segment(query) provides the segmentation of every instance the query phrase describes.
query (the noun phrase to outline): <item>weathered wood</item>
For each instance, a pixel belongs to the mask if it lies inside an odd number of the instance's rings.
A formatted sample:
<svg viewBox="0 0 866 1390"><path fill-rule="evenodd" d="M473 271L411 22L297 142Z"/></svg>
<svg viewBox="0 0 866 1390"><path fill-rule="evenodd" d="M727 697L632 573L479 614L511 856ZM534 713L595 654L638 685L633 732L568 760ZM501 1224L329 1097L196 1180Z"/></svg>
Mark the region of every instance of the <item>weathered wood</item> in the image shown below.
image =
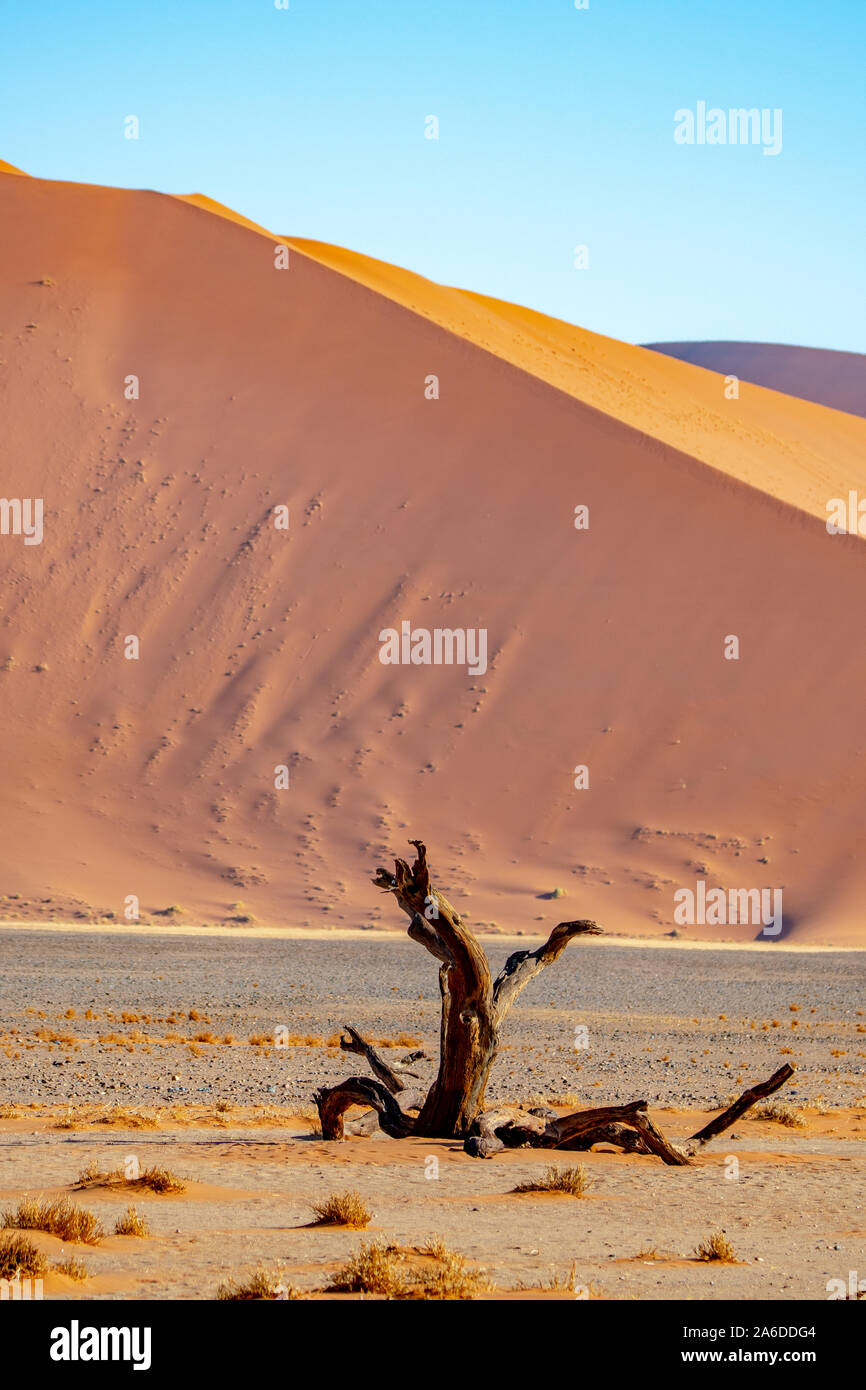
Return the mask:
<svg viewBox="0 0 866 1390"><path fill-rule="evenodd" d="M587 1151L597 1144L607 1143L627 1153L647 1154L651 1152L637 1131L622 1123L602 1124L596 1128L565 1141L558 1146L561 1150L580 1151Z"/></svg>
<svg viewBox="0 0 866 1390"><path fill-rule="evenodd" d="M594 921L582 920L557 924L546 942L534 952L524 951L516 952L511 955L494 983L493 992L498 1024L501 1023L516 998L530 980L548 965L555 962L572 939L578 935L600 935L603 931Z"/></svg>
<svg viewBox="0 0 866 1390"><path fill-rule="evenodd" d="M523 1121L524 1117L515 1112L515 1108L505 1108L485 1111L478 1115L473 1122L470 1134L464 1139L464 1151L472 1157L490 1158L508 1146L503 1136L511 1131L517 1119ZM534 1122L526 1116L527 1127L532 1126L537 1134L543 1133L544 1121L541 1117L536 1117Z"/></svg>
<svg viewBox="0 0 866 1390"><path fill-rule="evenodd" d="M681 1147L672 1143L648 1115L646 1100L589 1109L562 1116L546 1108L515 1112L514 1107L484 1112L485 1087L496 1054L502 1022L523 988L547 965L555 962L573 938L602 932L595 922L584 919L556 924L546 942L534 951L513 952L494 982L484 950L446 897L431 884L426 848L421 840L410 840L417 853L413 864L397 858L394 873L380 867L373 882L392 895L409 918L408 937L426 948L438 962L441 1000L440 1051L437 1075L425 1097L407 1090L398 1072L408 1068L388 1065L357 1030L346 1024L340 1047L365 1057L377 1080L353 1077L335 1087L321 1089L316 1096L325 1139L343 1138L343 1114L352 1105L372 1107L382 1131L395 1137L463 1138L466 1152L482 1158L516 1145L577 1150L605 1141L630 1153L654 1154L671 1166L689 1166L696 1150L734 1123L751 1105L775 1091L794 1073L787 1063L766 1082L750 1088L734 1104ZM373 1117L365 1117L357 1128L370 1133ZM418 1116L409 1116L395 1098L397 1094Z"/></svg>
<svg viewBox="0 0 866 1390"><path fill-rule="evenodd" d="M418 1117L417 1132L428 1137L462 1136L482 1105L487 1078L496 1051L497 1035L492 1005L492 983L485 952L445 896L431 886L425 845L420 841L411 840L416 849L416 858L411 868L406 861L397 858L393 877L380 869L375 882L393 892L401 909L410 916L410 937L426 947L440 962L439 979L441 1002L439 1071Z"/></svg>
<svg viewBox="0 0 866 1390"><path fill-rule="evenodd" d="M646 1113L647 1103L644 1099L621 1105L598 1107L547 1120L540 1115L525 1114L517 1118L509 1111L493 1111L479 1117L464 1145L465 1151L473 1156L487 1158L507 1147L570 1148L578 1140L611 1125L627 1126L638 1133L644 1152L654 1153L670 1166L688 1166L692 1160L688 1155L671 1143Z"/></svg>
<svg viewBox="0 0 866 1390"><path fill-rule="evenodd" d="M365 1057L373 1073L387 1088L393 1095L405 1090L404 1083L380 1056L372 1045L365 1040L359 1032L350 1025L342 1024L346 1034L340 1036L340 1046L342 1050L359 1054Z"/></svg>
<svg viewBox="0 0 866 1390"><path fill-rule="evenodd" d="M438 1073L418 1117L416 1133L431 1137L462 1137L468 1135L474 1119L482 1110L487 1080L496 1055L501 1021L521 990L542 968L556 960L573 936L601 932L594 922L558 923L547 942L535 952L514 952L494 985L484 950L446 897L431 884L425 844L413 839L417 857L411 867L405 860L396 859L394 874L380 867L373 882L393 895L410 920L408 935L440 961L439 981L441 1001L440 1050Z"/></svg>
<svg viewBox="0 0 866 1390"><path fill-rule="evenodd" d="M701 1147L733 1125L746 1111L758 1101L774 1093L794 1075L795 1068L790 1064L785 1063L766 1081L749 1088L729 1107L720 1115L714 1118L688 1141L690 1146Z"/></svg>
<svg viewBox="0 0 866 1390"><path fill-rule="evenodd" d="M671 1143L646 1113L637 1112L629 1121L638 1132L647 1148L660 1157L667 1166L690 1166L693 1158L682 1149Z"/></svg>
<svg viewBox="0 0 866 1390"><path fill-rule="evenodd" d="M371 1135L380 1127L378 1110L370 1109L357 1118L346 1122L346 1129L348 1134L354 1137L362 1137ZM422 1089L401 1091L399 1102L401 1110L407 1119L414 1122L415 1117L408 1112L420 1110L426 1098L426 1090Z"/></svg>
<svg viewBox="0 0 866 1390"><path fill-rule="evenodd" d="M368 1078L352 1077L331 1088L322 1088L314 1095L319 1114L323 1140L339 1140L345 1138L343 1116L352 1105L373 1107L378 1113L380 1128L392 1138L403 1138L413 1133L415 1128L415 1121L404 1113L393 1095L382 1082Z"/></svg>

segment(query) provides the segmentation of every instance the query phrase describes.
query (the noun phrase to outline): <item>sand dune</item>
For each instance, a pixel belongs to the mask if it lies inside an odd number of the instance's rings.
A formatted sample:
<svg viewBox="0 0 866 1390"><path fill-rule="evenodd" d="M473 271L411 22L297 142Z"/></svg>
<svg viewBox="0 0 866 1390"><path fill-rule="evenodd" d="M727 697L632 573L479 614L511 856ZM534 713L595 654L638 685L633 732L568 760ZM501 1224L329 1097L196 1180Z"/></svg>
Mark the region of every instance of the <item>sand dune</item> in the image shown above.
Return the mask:
<svg viewBox="0 0 866 1390"><path fill-rule="evenodd" d="M683 343L653 343L645 345L657 352L709 369L715 373L734 374L747 381L859 416L866 416L866 355L778 344L718 341Z"/></svg>
<svg viewBox="0 0 866 1390"><path fill-rule="evenodd" d="M415 833L427 838L439 881L475 922L536 931L563 917L593 915L614 931L661 933L672 928L674 889L702 877L727 887L783 887L786 929L796 942L863 943L864 740L861 711L865 659L852 618L866 599L866 553L859 538L827 535L825 501L866 485L863 421L756 386L726 402L721 378L695 367L315 243L293 240L290 270L275 271L271 236L209 201L0 175L5 246L0 347L5 497L44 497L44 543L0 535L3 806L0 888L4 916L122 910L130 893L149 911L179 905L189 921L250 916L295 927L395 922L369 883L370 869ZM406 618L416 626L487 629L491 669L475 678L459 667L382 666L377 635ZM754 938L756 927L684 927L688 936ZM590 766L590 790L573 790L574 765ZM287 534L271 524L276 504L292 509ZM727 634L740 636L741 660L722 659ZM575 505L590 506L590 530L574 530ZM289 765L291 787L275 791L274 767ZM140 659L123 659L126 636L140 638ZM123 397L131 373L140 379L140 399ZM439 377L439 400L424 397L429 376ZM566 903L539 897L564 888Z"/></svg>
<svg viewBox="0 0 866 1390"><path fill-rule="evenodd" d="M825 519L828 488L842 471L852 485L866 491L866 462L863 455L864 431L862 424L834 419L798 401L744 382L737 402L726 399L723 377L695 371L688 363L659 362L659 354L588 331L519 306L435 284L412 273L337 247L296 239L290 243L329 267L353 278L629 426L724 471L728 475Z"/></svg>

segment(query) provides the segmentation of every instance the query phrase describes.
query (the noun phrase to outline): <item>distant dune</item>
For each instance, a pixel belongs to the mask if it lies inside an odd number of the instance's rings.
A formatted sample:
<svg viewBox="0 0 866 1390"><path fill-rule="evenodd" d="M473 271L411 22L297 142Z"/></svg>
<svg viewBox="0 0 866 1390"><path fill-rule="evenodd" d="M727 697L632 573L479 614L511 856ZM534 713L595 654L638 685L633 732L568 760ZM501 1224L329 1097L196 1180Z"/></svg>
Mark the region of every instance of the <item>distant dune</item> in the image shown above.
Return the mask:
<svg viewBox="0 0 866 1390"><path fill-rule="evenodd" d="M866 418L866 355L778 344L718 341L714 342L651 343L644 346L668 356L706 368L716 373L736 375L742 380Z"/></svg>
<svg viewBox="0 0 866 1390"><path fill-rule="evenodd" d="M676 888L704 880L730 888L783 887L787 936L798 942L865 943L866 738L862 715L866 655L853 617L866 606L866 551L860 538L827 535L826 499L866 488L866 422L756 385L727 401L721 376L335 248L289 238L290 269L274 270L274 237L208 200L54 182L1 173L0 428L4 497L45 499L44 543L2 534L0 914L115 911L134 893L147 913L177 905L180 920L255 918L293 926L399 925L368 879L413 834L427 839L438 882L474 923L532 932L563 918L593 915L613 932L670 932ZM378 633L407 619L419 628L486 628L491 669L476 677L457 667L382 666ZM754 939L757 926L681 927L687 937ZM273 528L273 507L290 506L289 532ZM739 635L741 660L722 659L727 635ZM576 765L589 765L589 790L573 789ZM589 530L574 529L577 505L589 506ZM123 658L128 636L140 638L140 659ZM123 396L129 375L140 379L140 399ZM288 790L273 786L279 765L291 770Z"/></svg>

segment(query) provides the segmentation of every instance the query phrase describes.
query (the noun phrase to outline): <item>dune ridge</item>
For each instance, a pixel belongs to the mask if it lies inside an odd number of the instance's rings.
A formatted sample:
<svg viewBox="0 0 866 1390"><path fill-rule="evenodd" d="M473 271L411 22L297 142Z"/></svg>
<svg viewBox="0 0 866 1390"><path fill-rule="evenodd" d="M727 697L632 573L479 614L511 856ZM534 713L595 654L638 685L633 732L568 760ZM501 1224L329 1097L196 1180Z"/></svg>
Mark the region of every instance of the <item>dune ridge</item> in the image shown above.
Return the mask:
<svg viewBox="0 0 866 1390"><path fill-rule="evenodd" d="M714 341L700 342L661 342L645 344L650 349L719 373L732 373L747 381L862 417L866 415L866 355L862 354L771 343Z"/></svg>

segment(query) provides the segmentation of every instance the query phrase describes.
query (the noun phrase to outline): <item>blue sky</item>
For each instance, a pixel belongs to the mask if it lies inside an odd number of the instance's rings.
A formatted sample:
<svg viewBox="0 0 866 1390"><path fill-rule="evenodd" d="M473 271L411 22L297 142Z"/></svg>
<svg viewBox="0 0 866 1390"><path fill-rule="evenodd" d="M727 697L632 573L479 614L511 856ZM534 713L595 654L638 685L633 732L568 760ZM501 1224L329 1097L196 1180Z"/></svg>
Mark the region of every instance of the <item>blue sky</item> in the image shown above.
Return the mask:
<svg viewBox="0 0 866 1390"><path fill-rule="evenodd" d="M866 351L866 153L866 2L854 0L593 0L582 11L570 0L293 0L286 11L267 0L91 0L71 5L3 0L0 156L39 177L209 194L277 232L338 242L444 281L507 298L628 341L743 338ZM782 153L766 156L759 145L677 145L673 113L701 102L721 108L782 108ZM133 113L141 120L139 141L124 139L124 118ZM428 115L440 119L439 140L423 138ZM574 268L576 245L589 247L589 268Z"/></svg>

